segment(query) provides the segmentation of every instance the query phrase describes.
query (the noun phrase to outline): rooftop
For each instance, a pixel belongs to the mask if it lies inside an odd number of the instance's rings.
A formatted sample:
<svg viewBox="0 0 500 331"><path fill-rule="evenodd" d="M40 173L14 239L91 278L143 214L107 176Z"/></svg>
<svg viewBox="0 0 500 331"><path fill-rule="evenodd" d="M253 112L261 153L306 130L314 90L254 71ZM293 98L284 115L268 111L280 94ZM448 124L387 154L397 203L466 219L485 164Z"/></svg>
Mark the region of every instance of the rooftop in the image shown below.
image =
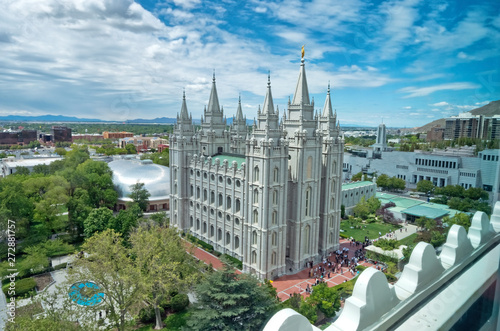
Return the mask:
<svg viewBox="0 0 500 331"><path fill-rule="evenodd" d="M247 159L243 156L238 155L234 154L220 154L212 156L212 164L215 164L215 160L218 159L220 160L220 164L222 164L224 160L228 160L228 166L231 166L233 161L236 161L237 163L238 168L241 168L242 162L243 164L246 160Z"/></svg>
<svg viewBox="0 0 500 331"><path fill-rule="evenodd" d="M355 182L346 184L342 184L342 190L355 188L369 185L374 184L373 182L369 181L359 181Z"/></svg>

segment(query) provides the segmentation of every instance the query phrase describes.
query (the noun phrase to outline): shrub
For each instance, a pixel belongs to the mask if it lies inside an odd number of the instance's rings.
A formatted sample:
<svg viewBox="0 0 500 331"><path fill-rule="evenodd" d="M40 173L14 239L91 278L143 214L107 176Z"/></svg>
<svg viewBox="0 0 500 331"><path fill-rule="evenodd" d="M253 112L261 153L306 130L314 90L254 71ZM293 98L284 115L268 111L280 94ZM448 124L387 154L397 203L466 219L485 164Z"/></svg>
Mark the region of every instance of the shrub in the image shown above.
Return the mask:
<svg viewBox="0 0 500 331"><path fill-rule="evenodd" d="M380 248L384 250L390 250L388 251L395 249L399 247L399 243L397 240L391 239L381 239L373 243L375 246Z"/></svg>
<svg viewBox="0 0 500 331"><path fill-rule="evenodd" d="M153 308L149 306L148 307L142 308L139 313L139 318L142 323L151 323L155 321L155 313L154 308Z"/></svg>
<svg viewBox="0 0 500 331"><path fill-rule="evenodd" d="M24 296L35 289L36 285L36 283L34 279L30 277L31 278L27 278L19 280L15 282L15 297L20 297ZM2 289L7 298L11 296L8 296L8 295L10 284L10 283L3 285Z"/></svg>
<svg viewBox="0 0 500 331"><path fill-rule="evenodd" d="M229 264L236 268L241 270L243 267L243 262L238 259L226 254L223 254L224 259L226 259Z"/></svg>
<svg viewBox="0 0 500 331"><path fill-rule="evenodd" d="M188 306L190 302L189 303L189 298L187 294L179 293L174 296L171 300L170 306L174 312L179 312L185 310Z"/></svg>
<svg viewBox="0 0 500 331"><path fill-rule="evenodd" d="M57 270L63 269L67 267L67 263L65 262L66 263L59 264L53 267L55 268L52 269Z"/></svg>
<svg viewBox="0 0 500 331"><path fill-rule="evenodd" d="M358 265L357 267L356 265L356 270L360 271L360 273L366 269L369 267L367 267L362 265Z"/></svg>
<svg viewBox="0 0 500 331"><path fill-rule="evenodd" d="M166 330L173 331L179 331L183 329L186 325L186 322L189 316L189 312L185 311L187 312L181 312L169 315L164 321L166 329Z"/></svg>

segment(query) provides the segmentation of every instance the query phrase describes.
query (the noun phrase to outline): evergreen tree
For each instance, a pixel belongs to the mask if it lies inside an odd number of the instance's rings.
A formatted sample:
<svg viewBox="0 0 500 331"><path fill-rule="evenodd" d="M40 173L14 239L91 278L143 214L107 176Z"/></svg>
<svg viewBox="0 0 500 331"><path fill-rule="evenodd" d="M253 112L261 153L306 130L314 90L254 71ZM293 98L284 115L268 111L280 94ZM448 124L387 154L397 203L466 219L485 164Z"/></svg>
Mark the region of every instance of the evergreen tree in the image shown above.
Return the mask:
<svg viewBox="0 0 500 331"><path fill-rule="evenodd" d="M277 304L276 299L270 295L268 290L265 285L260 283L256 278L248 274L236 274L234 270L226 266L223 270L212 273L196 287L196 295L198 302L193 310L192 314L188 323L190 330L225 330L229 331L240 330L259 330L267 319L275 310Z"/></svg>

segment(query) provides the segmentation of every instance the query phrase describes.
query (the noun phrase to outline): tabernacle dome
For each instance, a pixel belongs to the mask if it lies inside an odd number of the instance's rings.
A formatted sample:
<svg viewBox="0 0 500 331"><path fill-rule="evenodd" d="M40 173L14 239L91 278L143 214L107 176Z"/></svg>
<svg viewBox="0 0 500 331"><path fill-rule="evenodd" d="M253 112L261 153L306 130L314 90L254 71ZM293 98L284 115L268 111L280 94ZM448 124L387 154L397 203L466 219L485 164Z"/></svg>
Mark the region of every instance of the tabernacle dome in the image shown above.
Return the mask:
<svg viewBox="0 0 500 331"><path fill-rule="evenodd" d="M131 194L130 186L139 182L145 184L145 187L151 195L149 199L149 206L147 211L154 211L169 210L170 180L170 173L169 168L161 165L155 164L150 160L126 159L119 159L113 161L108 164L113 173L113 183L119 195L116 208L118 210L126 208L126 203L132 200L127 196Z"/></svg>

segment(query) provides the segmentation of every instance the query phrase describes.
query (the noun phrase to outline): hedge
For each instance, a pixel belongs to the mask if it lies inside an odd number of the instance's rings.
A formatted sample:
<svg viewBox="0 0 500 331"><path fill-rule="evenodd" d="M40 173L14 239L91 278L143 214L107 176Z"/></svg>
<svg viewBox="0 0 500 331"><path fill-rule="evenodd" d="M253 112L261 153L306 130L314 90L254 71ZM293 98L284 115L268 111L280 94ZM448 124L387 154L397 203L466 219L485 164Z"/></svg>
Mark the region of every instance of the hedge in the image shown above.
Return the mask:
<svg viewBox="0 0 500 331"><path fill-rule="evenodd" d="M236 258L226 254L223 254L223 257L228 260L229 264L230 264L234 267L242 271L243 265L242 261Z"/></svg>
<svg viewBox="0 0 500 331"><path fill-rule="evenodd" d="M189 241L200 246L206 250L207 251L212 252L214 251L214 247L211 245L193 236L188 234L187 237Z"/></svg>
<svg viewBox="0 0 500 331"><path fill-rule="evenodd" d="M35 280L34 279L30 277L31 278L27 278L19 280L15 282L15 297L19 297L23 296L31 291L33 291L37 285ZM10 284L10 283L3 285L2 290L6 296L7 297L11 297L8 295Z"/></svg>

